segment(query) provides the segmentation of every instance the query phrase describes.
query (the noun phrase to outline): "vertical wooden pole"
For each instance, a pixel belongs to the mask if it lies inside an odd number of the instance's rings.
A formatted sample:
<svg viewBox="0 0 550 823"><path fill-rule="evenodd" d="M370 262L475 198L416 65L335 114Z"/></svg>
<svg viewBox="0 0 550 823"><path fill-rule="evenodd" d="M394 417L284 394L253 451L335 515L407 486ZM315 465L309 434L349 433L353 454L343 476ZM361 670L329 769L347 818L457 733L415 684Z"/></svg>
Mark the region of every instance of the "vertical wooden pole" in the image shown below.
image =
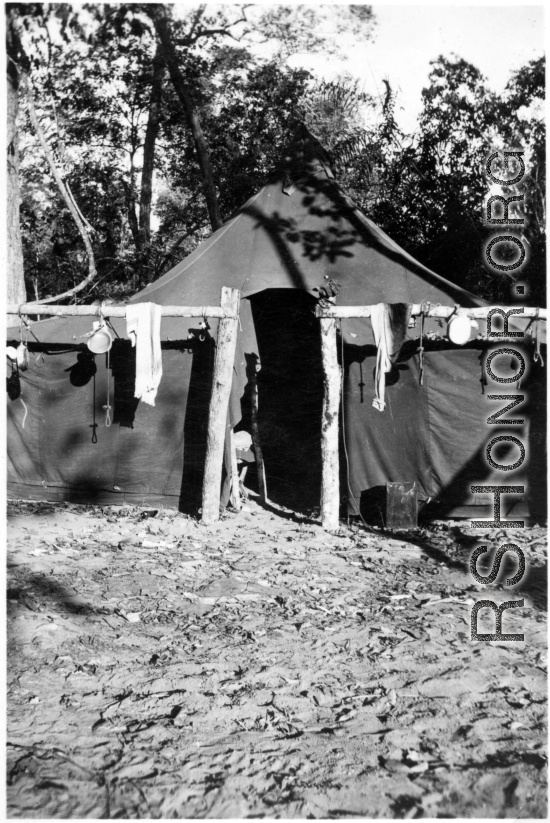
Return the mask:
<svg viewBox="0 0 550 823"><path fill-rule="evenodd" d="M260 498L262 502L268 502L265 469L259 433L258 416L258 401L257 371L260 367L256 365L256 371L252 378L252 391L251 395L252 403L251 415L252 431L252 435L257 471Z"/></svg>
<svg viewBox="0 0 550 823"><path fill-rule="evenodd" d="M223 287L221 298L221 306L235 315L234 317L224 317L219 321L212 385L212 391L209 411L206 455L202 499L202 522L206 524L216 522L219 518L221 481L226 424L232 381L237 338L238 318L240 295L239 290Z"/></svg>
<svg viewBox="0 0 550 823"><path fill-rule="evenodd" d="M234 433L232 427L229 431L230 448L231 458L231 502L236 511L241 511L241 506L238 469L236 450L234 443Z"/></svg>
<svg viewBox="0 0 550 823"><path fill-rule="evenodd" d="M339 484L338 424L341 382L341 372L337 356L336 320L331 318L321 318L321 347L324 376L324 394L322 420L321 447L322 461L321 518L323 528L330 531L338 530L339 525L339 505L340 501Z"/></svg>

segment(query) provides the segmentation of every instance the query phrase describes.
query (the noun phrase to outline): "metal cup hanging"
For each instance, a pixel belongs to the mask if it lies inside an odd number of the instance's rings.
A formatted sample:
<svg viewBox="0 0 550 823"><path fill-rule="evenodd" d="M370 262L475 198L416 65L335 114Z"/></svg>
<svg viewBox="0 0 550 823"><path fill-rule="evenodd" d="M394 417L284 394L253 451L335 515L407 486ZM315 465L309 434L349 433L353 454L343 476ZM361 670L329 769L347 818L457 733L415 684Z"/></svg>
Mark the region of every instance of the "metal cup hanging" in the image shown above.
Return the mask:
<svg viewBox="0 0 550 823"><path fill-rule="evenodd" d="M471 335L472 325L469 317L461 312L453 316L448 323L447 332L448 339L456 345L465 345L469 340Z"/></svg>
<svg viewBox="0 0 550 823"><path fill-rule="evenodd" d="M18 367L21 371L27 371L29 364L29 353L27 347L22 341L16 349L16 360Z"/></svg>
<svg viewBox="0 0 550 823"><path fill-rule="evenodd" d="M87 341L87 346L90 351L95 354L100 354L107 353L111 349L113 341L112 335L104 321L94 321L93 326L93 330Z"/></svg>

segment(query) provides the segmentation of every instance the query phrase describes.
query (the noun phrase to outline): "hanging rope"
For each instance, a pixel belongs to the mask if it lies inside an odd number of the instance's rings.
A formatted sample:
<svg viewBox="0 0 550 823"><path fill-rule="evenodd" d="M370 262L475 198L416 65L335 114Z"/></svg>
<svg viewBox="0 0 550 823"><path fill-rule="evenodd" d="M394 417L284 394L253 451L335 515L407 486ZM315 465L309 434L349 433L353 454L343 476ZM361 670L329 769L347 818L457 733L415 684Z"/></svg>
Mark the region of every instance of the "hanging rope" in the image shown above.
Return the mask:
<svg viewBox="0 0 550 823"><path fill-rule="evenodd" d="M19 398L24 409L24 414L22 422L22 428L25 428L25 424L28 413L28 409L26 404L23 398L23 389L20 379L19 381ZM17 362L11 361L11 377L16 376L16 379L19 379L19 367Z"/></svg>
<svg viewBox="0 0 550 823"><path fill-rule="evenodd" d="M21 392L20 400L23 406L25 411L24 416L22 422L22 428L26 427L25 426L25 422L27 417L28 411L27 407L24 401Z"/></svg>
<svg viewBox="0 0 550 823"><path fill-rule="evenodd" d="M93 432L91 442L96 445L98 441L97 434L97 426L95 412L96 385L95 372L92 379L92 394L93 398L92 407L93 422L90 426Z"/></svg>
<svg viewBox="0 0 550 823"><path fill-rule="evenodd" d="M39 352L35 360L35 368L42 368L45 364L44 352ZM38 339L30 326L30 322L27 328L33 336L36 341L39 345L41 341Z"/></svg>
<svg viewBox="0 0 550 823"><path fill-rule="evenodd" d="M107 377L107 404L102 407L105 411L105 421L104 423L105 427L110 427L112 423L111 415L110 394L110 370L111 366L110 361L110 350L106 355Z"/></svg>

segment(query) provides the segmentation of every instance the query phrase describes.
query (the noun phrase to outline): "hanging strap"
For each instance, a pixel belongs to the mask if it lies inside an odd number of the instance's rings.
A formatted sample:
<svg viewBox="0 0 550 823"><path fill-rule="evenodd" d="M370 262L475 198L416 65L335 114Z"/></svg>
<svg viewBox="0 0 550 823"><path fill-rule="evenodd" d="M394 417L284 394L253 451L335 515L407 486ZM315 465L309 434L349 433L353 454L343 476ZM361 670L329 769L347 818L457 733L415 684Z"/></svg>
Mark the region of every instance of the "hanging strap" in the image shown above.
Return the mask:
<svg viewBox="0 0 550 823"><path fill-rule="evenodd" d="M484 353L483 350L480 357L481 371L481 376L480 380L481 386L481 392L483 396L485 393L485 388L488 384L486 369L486 361L484 358Z"/></svg>
<svg viewBox="0 0 550 823"><path fill-rule="evenodd" d="M535 340L535 345L534 362L538 362L543 368L545 364L541 354L540 327L539 309L537 306L537 310L535 322L535 332L534 336Z"/></svg>
<svg viewBox="0 0 550 823"><path fill-rule="evenodd" d="M420 322L420 334L419 357L419 385L423 387L424 367L424 347L423 343L425 315L429 308L429 303L421 303Z"/></svg>
<svg viewBox="0 0 550 823"><path fill-rule="evenodd" d="M104 317L103 319L107 326L111 329L118 339L121 339L120 336L108 317Z"/></svg>

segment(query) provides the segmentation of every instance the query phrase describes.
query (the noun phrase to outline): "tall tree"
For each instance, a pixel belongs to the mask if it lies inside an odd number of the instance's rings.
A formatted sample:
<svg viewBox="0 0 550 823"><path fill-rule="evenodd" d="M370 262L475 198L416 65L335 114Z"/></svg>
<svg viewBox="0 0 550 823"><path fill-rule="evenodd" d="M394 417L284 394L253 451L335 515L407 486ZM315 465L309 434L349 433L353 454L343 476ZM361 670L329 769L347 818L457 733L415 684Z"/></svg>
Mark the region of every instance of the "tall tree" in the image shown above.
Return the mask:
<svg viewBox="0 0 550 823"><path fill-rule="evenodd" d="M163 56L167 64L171 79L186 116L189 127L192 133L198 160L203 178L204 195L206 200L210 221L214 231L222 226L222 220L219 209L217 194L209 152L202 128L198 112L179 66L177 51L170 32L168 15L165 5L152 4L146 8L153 21L163 52Z"/></svg>
<svg viewBox="0 0 550 823"><path fill-rule="evenodd" d="M161 47L159 44L153 62L153 73L150 98L148 119L143 150L143 160L141 178L141 191L139 215L139 229L140 243L145 246L151 242L151 212L153 189L153 177L155 165L155 148L159 130L162 100L163 79L165 71L165 63Z"/></svg>
<svg viewBox="0 0 550 823"><path fill-rule="evenodd" d="M7 281L7 303L23 304L26 300L23 251L20 222L19 152L18 113L19 76L17 66L20 54L20 45L17 33L13 24L14 10L8 7L6 32L7 36L7 187ZM18 318L10 315L8 319L8 324L15 322Z"/></svg>

